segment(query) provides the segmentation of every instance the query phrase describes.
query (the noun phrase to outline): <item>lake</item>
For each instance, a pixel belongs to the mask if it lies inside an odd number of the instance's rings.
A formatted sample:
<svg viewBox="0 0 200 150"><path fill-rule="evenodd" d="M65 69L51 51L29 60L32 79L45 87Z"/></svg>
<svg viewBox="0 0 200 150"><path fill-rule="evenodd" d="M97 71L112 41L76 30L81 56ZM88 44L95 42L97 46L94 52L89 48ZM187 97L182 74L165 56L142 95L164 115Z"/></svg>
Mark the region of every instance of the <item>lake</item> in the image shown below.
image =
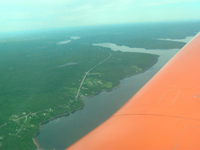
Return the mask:
<svg viewBox="0 0 200 150"><path fill-rule="evenodd" d="M93 129L99 125L107 119L114 113L126 102L155 74L156 74L163 65L172 57L179 51L179 49L165 50L147 50L140 48L131 48L124 46L118 46L112 43L102 43L100 44L94 44L94 46L99 46L108 47L114 50L119 50L125 52L127 51L132 52L140 52L147 53L156 54L160 56L158 62L148 70L143 73L126 78L121 81L119 86L111 91L108 92L104 91L97 95L93 97L89 98L82 98L85 104L84 108L80 110L70 114L71 115L61 117L53 120L41 126L42 131L35 138L37 142L40 146L40 149L43 150L54 148L57 150L63 150L75 142ZM186 38L189 40L192 38Z"/></svg>

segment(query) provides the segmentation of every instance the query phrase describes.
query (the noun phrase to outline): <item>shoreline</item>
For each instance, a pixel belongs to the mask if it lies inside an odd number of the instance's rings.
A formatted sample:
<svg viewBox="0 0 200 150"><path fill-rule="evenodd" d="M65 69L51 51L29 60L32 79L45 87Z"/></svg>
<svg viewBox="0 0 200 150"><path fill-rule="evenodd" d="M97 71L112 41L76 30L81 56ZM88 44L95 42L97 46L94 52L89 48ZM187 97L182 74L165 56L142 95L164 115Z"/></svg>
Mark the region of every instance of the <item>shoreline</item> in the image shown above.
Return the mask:
<svg viewBox="0 0 200 150"><path fill-rule="evenodd" d="M57 118L69 115L71 113L73 113L79 110L83 109L84 105L84 104L79 108L78 108L75 110L65 114L61 114L47 120L40 123L39 124L39 131L34 135L32 139L34 144L36 145L37 149L38 150L43 150L41 149L40 148L40 147L35 138L41 131L41 127L43 123L44 124L48 122Z"/></svg>
<svg viewBox="0 0 200 150"><path fill-rule="evenodd" d="M47 120L40 123L39 126L39 131L34 135L32 139L34 143L37 147L37 150L43 150L41 149L40 148L40 147L35 138L41 131L41 125L46 123L59 117L65 116L71 114L69 113L73 113L79 110L83 109L84 106L84 102L82 107L78 108L75 110L65 114L61 114ZM119 80L120 81L118 85L117 86L112 88L112 89L107 90L105 89L100 90L102 91L97 92L90 96L86 96L80 97L80 99L85 98L93 97L99 94L104 91L109 92L119 87L121 80L125 79L126 78L131 77L135 75L141 74L145 72L154 66L156 63L157 65L158 60L157 58L157 61L155 63L155 64L154 64L147 69L146 69L139 73L135 73L130 75L128 75L124 77Z"/></svg>
<svg viewBox="0 0 200 150"><path fill-rule="evenodd" d="M94 97L96 95L100 94L100 93L105 91L108 92L109 92L117 88L118 88L118 87L120 84L121 80L125 79L126 78L132 77L132 76L141 74L145 72L154 66L156 63L157 65L158 60L157 58L157 61L155 63L155 64L154 64L147 69L146 69L141 72L128 75L118 80L120 81L118 85L117 86L107 90L105 89L103 89L99 92L97 92L90 96L84 96L79 98L83 99L81 98L87 98Z"/></svg>

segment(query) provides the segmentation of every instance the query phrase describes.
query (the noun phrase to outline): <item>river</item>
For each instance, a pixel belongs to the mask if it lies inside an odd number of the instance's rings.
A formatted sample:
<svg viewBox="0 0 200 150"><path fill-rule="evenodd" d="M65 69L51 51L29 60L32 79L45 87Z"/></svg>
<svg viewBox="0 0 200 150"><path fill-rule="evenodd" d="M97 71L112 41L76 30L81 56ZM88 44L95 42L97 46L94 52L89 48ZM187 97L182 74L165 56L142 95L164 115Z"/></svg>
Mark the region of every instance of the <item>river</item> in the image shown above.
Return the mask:
<svg viewBox="0 0 200 150"><path fill-rule="evenodd" d="M41 126L42 131L35 138L40 147L41 150L45 150L53 148L57 150L63 150L72 144L86 134L99 125L111 116L115 112L136 93L154 74L158 72L161 67L172 57L179 51L179 49L165 50L147 50L140 48L131 48L124 46L118 46L114 44L110 43L103 43L101 44L94 44L94 46L99 46L108 47L115 51L118 50L125 52L127 51L132 52L140 52L147 53L156 54L160 56L158 62L148 70L143 73L126 78L121 81L119 86L113 90L109 92L104 91L97 95L93 97L89 98L82 98L85 104L84 108L80 110L70 114L71 115L61 117L53 120ZM187 38L187 42L192 38Z"/></svg>

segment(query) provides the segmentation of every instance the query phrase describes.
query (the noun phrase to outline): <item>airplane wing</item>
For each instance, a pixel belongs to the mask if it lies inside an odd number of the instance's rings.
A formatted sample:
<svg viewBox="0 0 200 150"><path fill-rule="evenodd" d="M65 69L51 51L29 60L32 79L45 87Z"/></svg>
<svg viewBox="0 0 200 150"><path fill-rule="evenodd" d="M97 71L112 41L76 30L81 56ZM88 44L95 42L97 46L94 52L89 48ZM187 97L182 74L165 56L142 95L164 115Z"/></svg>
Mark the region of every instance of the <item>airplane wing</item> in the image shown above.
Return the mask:
<svg viewBox="0 0 200 150"><path fill-rule="evenodd" d="M182 149L191 150L200 149L200 32L187 44L149 81L120 109L106 121L67 149L68 150L135 150L139 149L158 150L184 150Z"/></svg>

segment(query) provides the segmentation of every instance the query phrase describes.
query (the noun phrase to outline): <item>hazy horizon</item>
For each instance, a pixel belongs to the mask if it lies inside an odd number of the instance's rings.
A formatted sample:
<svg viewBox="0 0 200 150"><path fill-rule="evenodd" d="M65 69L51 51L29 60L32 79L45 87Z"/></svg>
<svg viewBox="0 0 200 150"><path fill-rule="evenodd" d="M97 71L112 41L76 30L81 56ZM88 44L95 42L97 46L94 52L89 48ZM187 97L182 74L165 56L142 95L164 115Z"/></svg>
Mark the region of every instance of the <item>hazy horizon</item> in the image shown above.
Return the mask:
<svg viewBox="0 0 200 150"><path fill-rule="evenodd" d="M200 18L199 20L190 20L172 21L161 21L145 22L141 22L123 23L109 24L93 25L89 25L75 26L57 27L47 28L31 29L15 31L10 31L0 32L0 36L13 35L19 35L24 34L26 35L34 33L42 32L46 33L54 31L58 31L62 30L66 31L70 31L72 32L76 30L84 31L86 29L91 29L89 28L98 29L100 26L100 28L105 27L105 28L110 27L122 26L133 25L141 25L150 24L154 25L163 24L169 24L173 23L177 24L182 23L196 23L200 22ZM0 38L2 38L1 36Z"/></svg>
<svg viewBox="0 0 200 150"><path fill-rule="evenodd" d="M165 0L161 1L157 0L109 0L111 1L103 0L99 1L89 0L46 0L36 0L32 1L18 0L19 1L11 0L5 1L0 1L0 20L1 24L0 33L17 31L21 31L43 29L57 28L74 27L84 26L113 24L136 23L154 22L181 21L196 20L200 20L200 11L199 7L200 5L200 1L196 0Z"/></svg>

